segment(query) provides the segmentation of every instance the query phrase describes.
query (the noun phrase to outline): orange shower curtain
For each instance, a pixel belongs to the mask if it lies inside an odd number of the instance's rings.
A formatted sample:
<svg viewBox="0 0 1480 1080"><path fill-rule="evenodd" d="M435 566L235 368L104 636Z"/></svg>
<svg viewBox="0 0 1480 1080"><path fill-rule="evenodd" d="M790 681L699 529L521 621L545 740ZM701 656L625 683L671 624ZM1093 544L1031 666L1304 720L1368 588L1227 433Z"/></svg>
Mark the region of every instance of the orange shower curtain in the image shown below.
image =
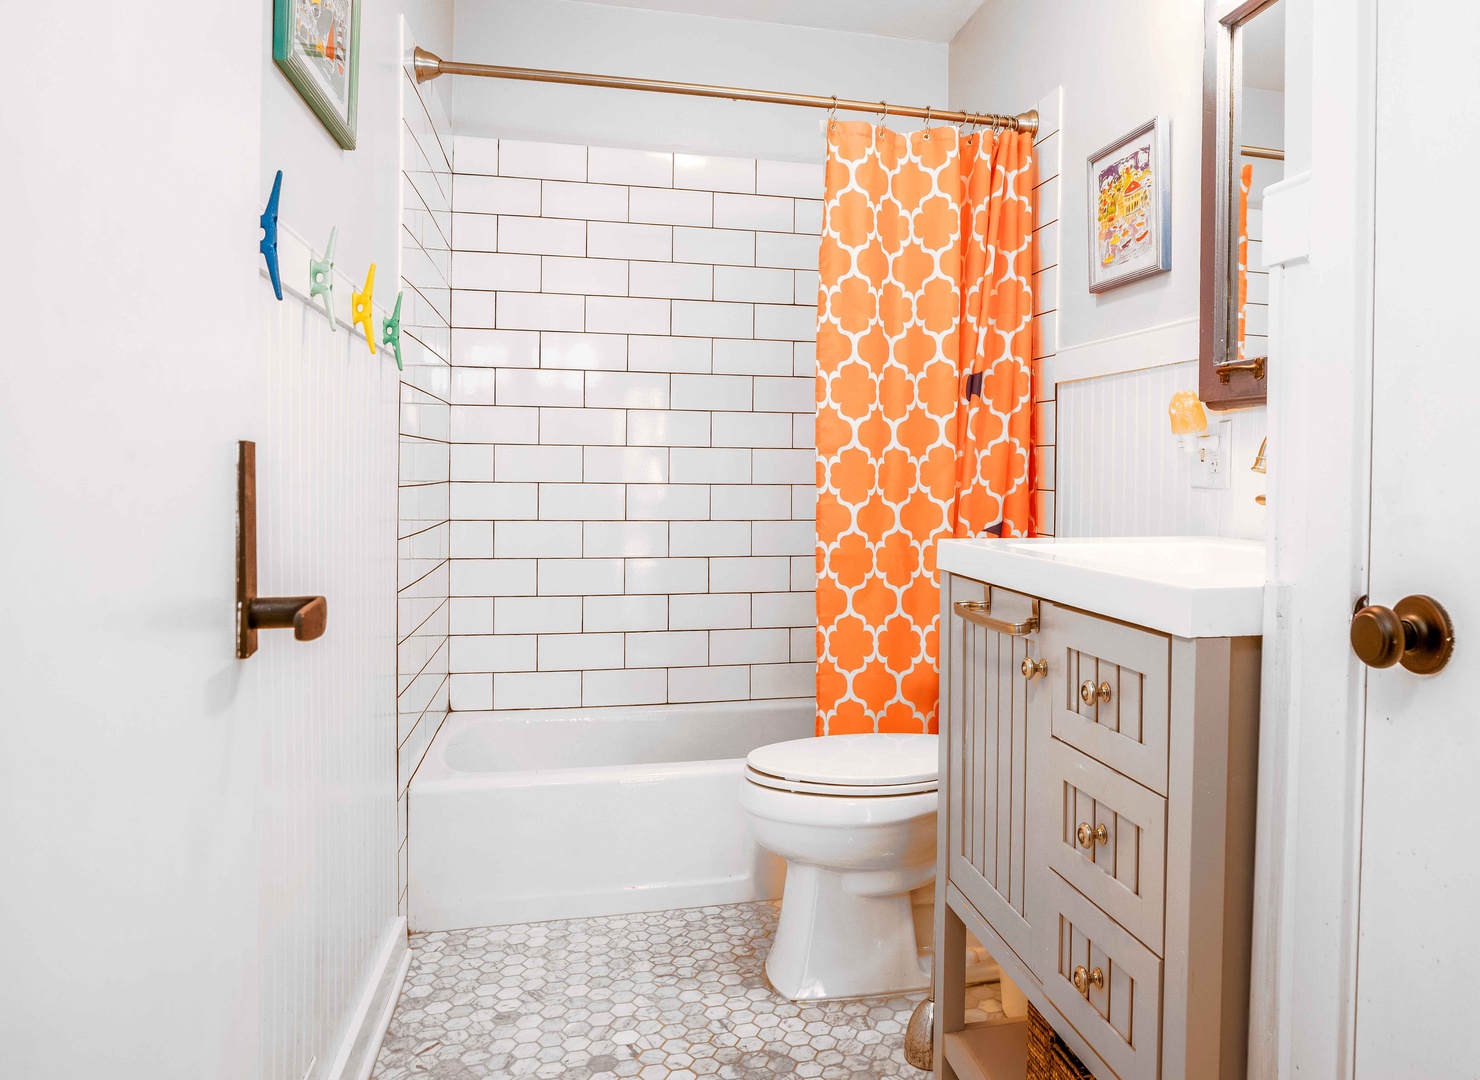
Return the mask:
<svg viewBox="0 0 1480 1080"><path fill-rule="evenodd" d="M818 735L873 731L936 731L939 593L934 544L949 535L1031 535L1031 372L1033 147L1030 134L984 133L962 139L952 127L903 135L865 123L830 123L820 267L817 394L818 502Z"/></svg>
<svg viewBox="0 0 1480 1080"><path fill-rule="evenodd" d="M1239 199L1237 251L1237 359L1245 360L1247 290L1248 286L1248 228L1249 204L1252 182L1253 164L1242 165L1240 172L1240 194Z"/></svg>

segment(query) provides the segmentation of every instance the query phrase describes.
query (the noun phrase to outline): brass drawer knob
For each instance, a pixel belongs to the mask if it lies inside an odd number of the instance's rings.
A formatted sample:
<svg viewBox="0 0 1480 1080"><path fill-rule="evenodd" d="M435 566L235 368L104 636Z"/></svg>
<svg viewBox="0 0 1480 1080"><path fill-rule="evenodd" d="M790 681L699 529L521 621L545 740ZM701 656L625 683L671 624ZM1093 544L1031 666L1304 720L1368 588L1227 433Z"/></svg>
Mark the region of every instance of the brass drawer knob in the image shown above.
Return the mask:
<svg viewBox="0 0 1480 1080"><path fill-rule="evenodd" d="M1074 968L1072 976L1072 982L1076 989L1087 997L1091 987L1098 989L1103 988L1105 981L1102 969L1096 966L1093 970L1088 970L1081 965Z"/></svg>
<svg viewBox="0 0 1480 1080"><path fill-rule="evenodd" d="M1079 845L1087 849L1097 844L1102 846L1108 842L1108 829L1103 823L1093 827L1088 823L1079 823L1076 834Z"/></svg>
<svg viewBox="0 0 1480 1080"><path fill-rule="evenodd" d="M1108 682L1100 682L1097 687L1093 680L1085 680L1080 689L1080 696L1085 705L1092 706L1097 703L1107 703L1111 700L1112 688Z"/></svg>
<svg viewBox="0 0 1480 1080"><path fill-rule="evenodd" d="M1035 661L1030 657L1025 657L1020 666L1020 671L1024 678L1030 681L1038 677L1046 676L1048 669L1047 661L1043 659Z"/></svg>

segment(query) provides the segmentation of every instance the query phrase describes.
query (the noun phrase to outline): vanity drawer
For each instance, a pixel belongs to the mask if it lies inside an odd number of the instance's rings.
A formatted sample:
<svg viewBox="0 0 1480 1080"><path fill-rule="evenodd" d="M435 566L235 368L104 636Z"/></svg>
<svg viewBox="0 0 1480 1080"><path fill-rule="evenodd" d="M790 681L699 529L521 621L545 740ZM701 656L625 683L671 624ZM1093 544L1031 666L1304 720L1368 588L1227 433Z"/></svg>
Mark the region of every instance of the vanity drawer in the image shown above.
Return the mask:
<svg viewBox="0 0 1480 1080"><path fill-rule="evenodd" d="M1043 609L1042 647L1049 662L1053 735L1165 797L1167 793L1167 757L1170 675L1170 641L1169 637L1045 602Z"/></svg>
<svg viewBox="0 0 1480 1080"><path fill-rule="evenodd" d="M1048 864L1157 955L1163 955L1167 800L1056 739L1051 739L1047 754L1050 808L1045 817L1053 833L1046 848Z"/></svg>
<svg viewBox="0 0 1480 1080"><path fill-rule="evenodd" d="M1154 1080L1159 1075L1162 962L1055 873L1048 872L1047 898L1049 908L1044 926L1047 936L1047 962L1042 969L1046 994L1078 1032L1122 1080ZM1082 980L1083 990L1075 986L1076 970Z"/></svg>

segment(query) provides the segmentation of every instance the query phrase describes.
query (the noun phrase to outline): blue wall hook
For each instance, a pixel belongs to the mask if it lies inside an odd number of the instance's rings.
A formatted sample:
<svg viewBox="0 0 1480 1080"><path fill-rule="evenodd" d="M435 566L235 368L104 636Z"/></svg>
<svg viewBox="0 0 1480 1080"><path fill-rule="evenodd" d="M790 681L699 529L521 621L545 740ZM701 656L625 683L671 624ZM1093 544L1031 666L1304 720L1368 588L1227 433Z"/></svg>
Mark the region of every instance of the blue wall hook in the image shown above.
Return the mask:
<svg viewBox="0 0 1480 1080"><path fill-rule="evenodd" d="M283 176L282 171L278 169L266 207L260 218L260 226L264 234L259 244L259 249L265 260L275 295L280 302L283 298L279 267L278 248L278 229L279 201Z"/></svg>
<svg viewBox="0 0 1480 1080"><path fill-rule="evenodd" d="M393 352L398 370L403 370L401 340L401 315L403 292L398 292L393 312L390 316L384 319L382 325L382 344Z"/></svg>
<svg viewBox="0 0 1480 1080"><path fill-rule="evenodd" d="M314 297L323 296L325 309L329 319L332 333L337 331L333 300L334 250L338 227L332 227L323 258L310 258L310 302Z"/></svg>

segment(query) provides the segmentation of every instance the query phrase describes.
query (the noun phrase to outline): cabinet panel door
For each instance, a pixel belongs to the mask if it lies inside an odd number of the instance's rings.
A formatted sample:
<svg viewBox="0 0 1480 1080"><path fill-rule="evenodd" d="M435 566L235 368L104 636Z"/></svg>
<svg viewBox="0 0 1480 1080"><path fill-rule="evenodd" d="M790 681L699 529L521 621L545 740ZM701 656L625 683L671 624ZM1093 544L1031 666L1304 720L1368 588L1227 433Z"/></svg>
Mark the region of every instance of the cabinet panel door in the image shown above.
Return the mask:
<svg viewBox="0 0 1480 1080"><path fill-rule="evenodd" d="M1046 995L1121 1080L1155 1080L1159 1071L1162 961L1053 872L1048 873L1045 884L1046 915L1039 929L1047 945L1041 975ZM1074 983L1076 968L1097 976L1081 990Z"/></svg>
<svg viewBox="0 0 1480 1080"><path fill-rule="evenodd" d="M951 879L1030 968L1034 958L1032 927L1036 889L1041 888L1044 860L1030 849L1029 840L1044 831L1029 818L1043 810L1044 802L1029 795L1042 783L1041 753L1049 737L1048 701L1043 678L1028 680L1020 672L1026 658L1039 658L1035 635L1016 637L991 631L953 614L953 603L984 599L984 585L947 574L943 588L947 589L941 713L948 756L948 794L947 817ZM993 614L1015 621L1027 616L1029 599L1000 590L992 590Z"/></svg>
<svg viewBox="0 0 1480 1080"><path fill-rule="evenodd" d="M1048 798L1053 807L1046 816L1051 833L1044 848L1051 866L1120 924L1160 956L1163 950L1166 840L1166 800L1054 738L1047 751Z"/></svg>
<svg viewBox="0 0 1480 1080"><path fill-rule="evenodd" d="M1167 795L1167 755L1170 677L1170 641L1169 637L1045 602L1043 609L1043 647L1048 660L1053 734L1097 760L1126 775L1163 796Z"/></svg>

